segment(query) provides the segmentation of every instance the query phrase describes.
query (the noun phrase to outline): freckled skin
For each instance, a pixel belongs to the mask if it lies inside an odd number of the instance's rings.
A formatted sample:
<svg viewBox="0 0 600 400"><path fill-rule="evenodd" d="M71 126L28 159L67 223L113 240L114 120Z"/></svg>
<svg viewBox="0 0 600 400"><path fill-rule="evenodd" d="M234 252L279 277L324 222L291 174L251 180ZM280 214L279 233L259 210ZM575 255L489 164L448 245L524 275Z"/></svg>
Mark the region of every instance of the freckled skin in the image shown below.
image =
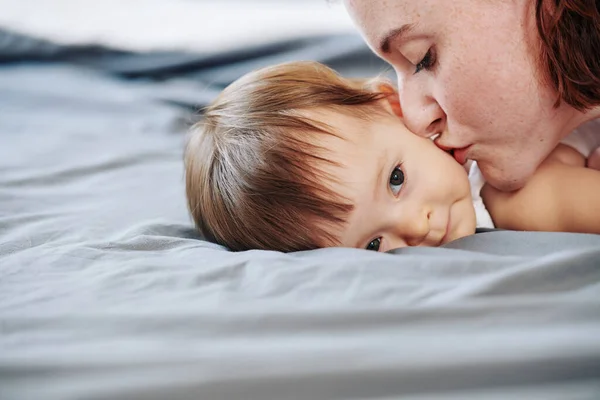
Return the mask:
<svg viewBox="0 0 600 400"><path fill-rule="evenodd" d="M439 144L447 147L458 148L470 146L466 156L477 161L487 181L500 190L512 190L521 188L560 140L578 126L589 120L600 117L600 106L584 114L563 103L557 108L553 108L556 97L555 91L541 82L535 55L537 35L531 2L526 0L498 1L464 0L345 0L346 7L370 47L381 57L393 66L398 77L399 96L406 125L412 131L422 136L440 133ZM408 23L416 25L413 33L419 38L390 43L390 53L383 53L379 47L380 40L391 30ZM434 50L436 62L432 68L415 73L415 67L430 49Z"/></svg>

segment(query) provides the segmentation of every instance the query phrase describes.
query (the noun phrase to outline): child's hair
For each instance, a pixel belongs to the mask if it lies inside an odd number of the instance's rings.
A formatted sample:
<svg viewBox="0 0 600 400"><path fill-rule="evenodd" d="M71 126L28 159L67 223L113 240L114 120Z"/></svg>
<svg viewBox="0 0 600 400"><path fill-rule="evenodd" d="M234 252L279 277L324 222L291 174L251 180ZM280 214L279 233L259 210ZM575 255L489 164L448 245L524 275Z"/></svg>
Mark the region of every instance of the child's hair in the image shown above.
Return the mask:
<svg viewBox="0 0 600 400"><path fill-rule="evenodd" d="M336 245L327 229L334 225L343 225L353 205L327 187L324 182L337 181L321 167L327 163L336 165L327 158L327 150L316 144L318 135L340 135L327 125L308 116L311 110L333 110L365 120L375 115L380 115L381 105L375 104L389 94L378 91L375 81L348 79L342 77L326 66L315 62L293 62L266 68L250 73L228 86L204 112L203 120L192 127L185 152L186 190L189 210L198 228L205 238L225 246L234 251L257 249L284 251L296 251Z"/></svg>

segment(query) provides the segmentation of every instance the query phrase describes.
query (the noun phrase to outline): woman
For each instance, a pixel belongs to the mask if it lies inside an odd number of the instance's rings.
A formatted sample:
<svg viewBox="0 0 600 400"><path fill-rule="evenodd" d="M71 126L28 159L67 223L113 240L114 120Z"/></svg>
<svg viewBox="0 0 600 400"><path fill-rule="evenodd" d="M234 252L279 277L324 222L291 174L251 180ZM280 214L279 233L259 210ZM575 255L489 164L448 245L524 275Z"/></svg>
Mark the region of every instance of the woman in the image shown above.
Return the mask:
<svg viewBox="0 0 600 400"><path fill-rule="evenodd" d="M441 148L452 149L457 161L476 160L488 183L500 190L508 191L521 188L536 169L564 137L575 129L593 129L600 136L600 14L598 0L345 0L347 9L373 51L393 66L397 75L403 115L408 128L422 136L440 135L436 142ZM600 154L597 150L587 161L594 164Z"/></svg>

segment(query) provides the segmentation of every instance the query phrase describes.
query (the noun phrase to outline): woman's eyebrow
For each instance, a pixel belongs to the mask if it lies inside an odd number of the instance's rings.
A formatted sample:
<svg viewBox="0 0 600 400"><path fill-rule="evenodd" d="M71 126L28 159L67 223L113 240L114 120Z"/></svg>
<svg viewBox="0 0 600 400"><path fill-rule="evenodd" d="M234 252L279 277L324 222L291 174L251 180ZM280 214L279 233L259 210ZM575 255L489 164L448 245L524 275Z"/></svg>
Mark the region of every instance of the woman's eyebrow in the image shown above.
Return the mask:
<svg viewBox="0 0 600 400"><path fill-rule="evenodd" d="M390 43L395 40L404 36L411 32L415 26L414 24L406 24L398 28L393 29L386 34L380 42L379 48L382 53L389 54L390 52Z"/></svg>

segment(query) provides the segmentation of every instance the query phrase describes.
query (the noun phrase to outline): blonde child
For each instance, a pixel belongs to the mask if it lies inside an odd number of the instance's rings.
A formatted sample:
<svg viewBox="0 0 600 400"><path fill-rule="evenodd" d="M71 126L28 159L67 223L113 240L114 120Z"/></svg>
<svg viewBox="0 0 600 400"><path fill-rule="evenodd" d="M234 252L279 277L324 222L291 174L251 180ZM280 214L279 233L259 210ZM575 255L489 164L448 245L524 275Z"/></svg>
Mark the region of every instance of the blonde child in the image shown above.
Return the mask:
<svg viewBox="0 0 600 400"><path fill-rule="evenodd" d="M401 106L393 86L382 79L364 80L346 79L317 62L295 62L262 69L246 75L226 88L205 111L203 120L192 129L185 153L186 191L190 212L198 228L206 238L236 251L251 249L294 251L335 246L363 248L380 252L406 246L437 246L474 233L478 226L525 230L600 232L600 172L585 167L585 158L571 147L560 145L522 190L511 193L500 192L485 184L473 168L471 184L466 170L448 153L437 147L432 140L414 135L403 124Z"/></svg>

